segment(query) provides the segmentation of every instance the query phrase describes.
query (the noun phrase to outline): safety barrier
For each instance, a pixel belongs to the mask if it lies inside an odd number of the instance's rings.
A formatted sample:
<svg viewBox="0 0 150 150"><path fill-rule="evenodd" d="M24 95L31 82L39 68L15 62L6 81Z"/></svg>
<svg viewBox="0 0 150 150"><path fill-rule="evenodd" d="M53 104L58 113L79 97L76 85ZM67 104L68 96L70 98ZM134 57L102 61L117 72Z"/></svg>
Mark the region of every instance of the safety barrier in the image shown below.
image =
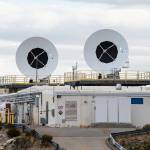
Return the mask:
<svg viewBox="0 0 150 150"><path fill-rule="evenodd" d="M77 72L73 74L72 72L68 72L64 73L64 81L67 82L74 80L95 80L99 79L99 80L103 79L107 80L112 79L116 80L114 79L129 80L150 80L150 72L135 71L131 70L122 70L122 71L117 73L111 74L106 75L97 73L93 71L85 70L81 70L77 71Z"/></svg>
<svg viewBox="0 0 150 150"><path fill-rule="evenodd" d="M123 80L133 80L137 81L142 80L150 80L150 72L135 71L131 70L122 70L122 71L117 73L111 74L106 75L97 73L95 71L85 70L79 70L74 73L72 72L65 72L64 75L52 75L39 81L42 85L42 83L46 84L57 85L61 85L65 83L66 82L74 81L79 80L99 80L103 79L108 80L112 79ZM0 76L0 84L1 86L9 84L30 84L34 82L35 81L31 81L31 78L20 75L9 75L7 76ZM41 76L40 78L42 78Z"/></svg>
<svg viewBox="0 0 150 150"><path fill-rule="evenodd" d="M127 150L123 147L118 143L117 143L112 134L110 134L110 138L114 146L120 150Z"/></svg>
<svg viewBox="0 0 150 150"><path fill-rule="evenodd" d="M36 81L32 80L32 76L31 78L21 75L10 75L6 76L0 76L0 85L15 84L34 84L32 83ZM47 84L57 84L55 85L59 84L57 85L62 84L64 84L64 76L62 75L52 75L54 76L50 76L44 79L38 81L42 84L42 83ZM34 76L33 78L35 78ZM40 78L42 78L41 76Z"/></svg>
<svg viewBox="0 0 150 150"><path fill-rule="evenodd" d="M113 144L117 149L118 147L118 150L127 150L115 140L117 136L122 135L130 135L128 134L135 135L141 135L145 133L145 134L150 133L150 131L148 128L147 130L139 129L140 130L126 131L126 132L112 133L110 134L110 138Z"/></svg>

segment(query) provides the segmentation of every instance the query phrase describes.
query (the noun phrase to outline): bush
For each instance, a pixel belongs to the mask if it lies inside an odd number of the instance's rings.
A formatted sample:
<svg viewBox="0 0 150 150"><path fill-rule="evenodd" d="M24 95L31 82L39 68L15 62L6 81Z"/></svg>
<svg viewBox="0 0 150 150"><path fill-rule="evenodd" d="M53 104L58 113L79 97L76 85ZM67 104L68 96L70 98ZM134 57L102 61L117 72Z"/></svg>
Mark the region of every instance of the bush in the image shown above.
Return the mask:
<svg viewBox="0 0 150 150"><path fill-rule="evenodd" d="M147 124L143 126L143 129L146 130L150 130L150 124Z"/></svg>
<svg viewBox="0 0 150 150"><path fill-rule="evenodd" d="M30 132L25 132L25 136L28 137L32 137L32 133Z"/></svg>
<svg viewBox="0 0 150 150"><path fill-rule="evenodd" d="M32 147L32 144L30 140L26 137L20 137L15 140L15 141L12 149L15 150L26 150Z"/></svg>
<svg viewBox="0 0 150 150"><path fill-rule="evenodd" d="M31 131L31 135L34 137L36 137L37 133L34 129Z"/></svg>
<svg viewBox="0 0 150 150"><path fill-rule="evenodd" d="M0 131L3 127L2 126L2 123L0 123Z"/></svg>
<svg viewBox="0 0 150 150"><path fill-rule="evenodd" d="M14 128L10 128L9 130L8 128L7 135L10 139L11 138L15 137L20 136L21 132L20 134L20 131Z"/></svg>
<svg viewBox="0 0 150 150"><path fill-rule="evenodd" d="M50 146L50 144L52 141L53 137L49 135L43 135L41 141L41 145L42 147L46 147Z"/></svg>
<svg viewBox="0 0 150 150"><path fill-rule="evenodd" d="M6 124L5 127L7 129L14 128L14 125L12 124Z"/></svg>

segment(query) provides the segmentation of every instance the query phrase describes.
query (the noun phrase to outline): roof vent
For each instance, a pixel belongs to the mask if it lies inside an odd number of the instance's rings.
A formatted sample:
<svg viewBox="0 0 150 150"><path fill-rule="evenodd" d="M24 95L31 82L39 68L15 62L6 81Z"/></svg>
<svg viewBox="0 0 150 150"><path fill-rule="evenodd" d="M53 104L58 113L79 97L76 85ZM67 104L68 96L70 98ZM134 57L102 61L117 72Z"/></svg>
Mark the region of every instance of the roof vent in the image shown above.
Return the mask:
<svg viewBox="0 0 150 150"><path fill-rule="evenodd" d="M122 90L122 85L120 84L116 84L116 90Z"/></svg>

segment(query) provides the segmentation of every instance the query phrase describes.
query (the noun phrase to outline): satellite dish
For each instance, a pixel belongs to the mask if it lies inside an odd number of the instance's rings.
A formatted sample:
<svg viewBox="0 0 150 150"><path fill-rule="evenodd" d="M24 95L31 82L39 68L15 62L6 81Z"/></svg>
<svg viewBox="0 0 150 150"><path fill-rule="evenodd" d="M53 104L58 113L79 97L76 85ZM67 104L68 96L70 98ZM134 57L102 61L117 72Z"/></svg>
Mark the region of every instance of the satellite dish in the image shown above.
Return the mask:
<svg viewBox="0 0 150 150"><path fill-rule="evenodd" d="M109 29L102 29L104 30L100 30L92 34L87 40L84 47L84 56L87 63L89 67L96 71L100 73L111 73L114 69L116 70L120 70L123 65L124 67L124 65L128 59L128 45L124 37L119 33L113 30Z"/></svg>
<svg viewBox="0 0 150 150"><path fill-rule="evenodd" d="M19 69L23 74L32 78L33 80L37 75L38 72L38 78L44 78L50 75L55 69L57 65L58 61L58 56L57 51L54 45L48 40L44 38L38 37L33 37L24 41L19 47L16 54L16 63Z"/></svg>

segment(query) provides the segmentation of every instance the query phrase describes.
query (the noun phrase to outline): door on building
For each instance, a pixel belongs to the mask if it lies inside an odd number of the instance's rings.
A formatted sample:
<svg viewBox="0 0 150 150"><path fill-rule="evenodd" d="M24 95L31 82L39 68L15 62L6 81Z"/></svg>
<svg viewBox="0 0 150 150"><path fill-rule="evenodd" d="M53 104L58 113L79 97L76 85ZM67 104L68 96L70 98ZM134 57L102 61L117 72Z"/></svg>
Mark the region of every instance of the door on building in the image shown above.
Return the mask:
<svg viewBox="0 0 150 150"><path fill-rule="evenodd" d="M95 108L96 106L95 115L95 123L105 123L103 122L112 123L131 123L131 111L130 98L126 97L106 97L99 96L95 97Z"/></svg>

